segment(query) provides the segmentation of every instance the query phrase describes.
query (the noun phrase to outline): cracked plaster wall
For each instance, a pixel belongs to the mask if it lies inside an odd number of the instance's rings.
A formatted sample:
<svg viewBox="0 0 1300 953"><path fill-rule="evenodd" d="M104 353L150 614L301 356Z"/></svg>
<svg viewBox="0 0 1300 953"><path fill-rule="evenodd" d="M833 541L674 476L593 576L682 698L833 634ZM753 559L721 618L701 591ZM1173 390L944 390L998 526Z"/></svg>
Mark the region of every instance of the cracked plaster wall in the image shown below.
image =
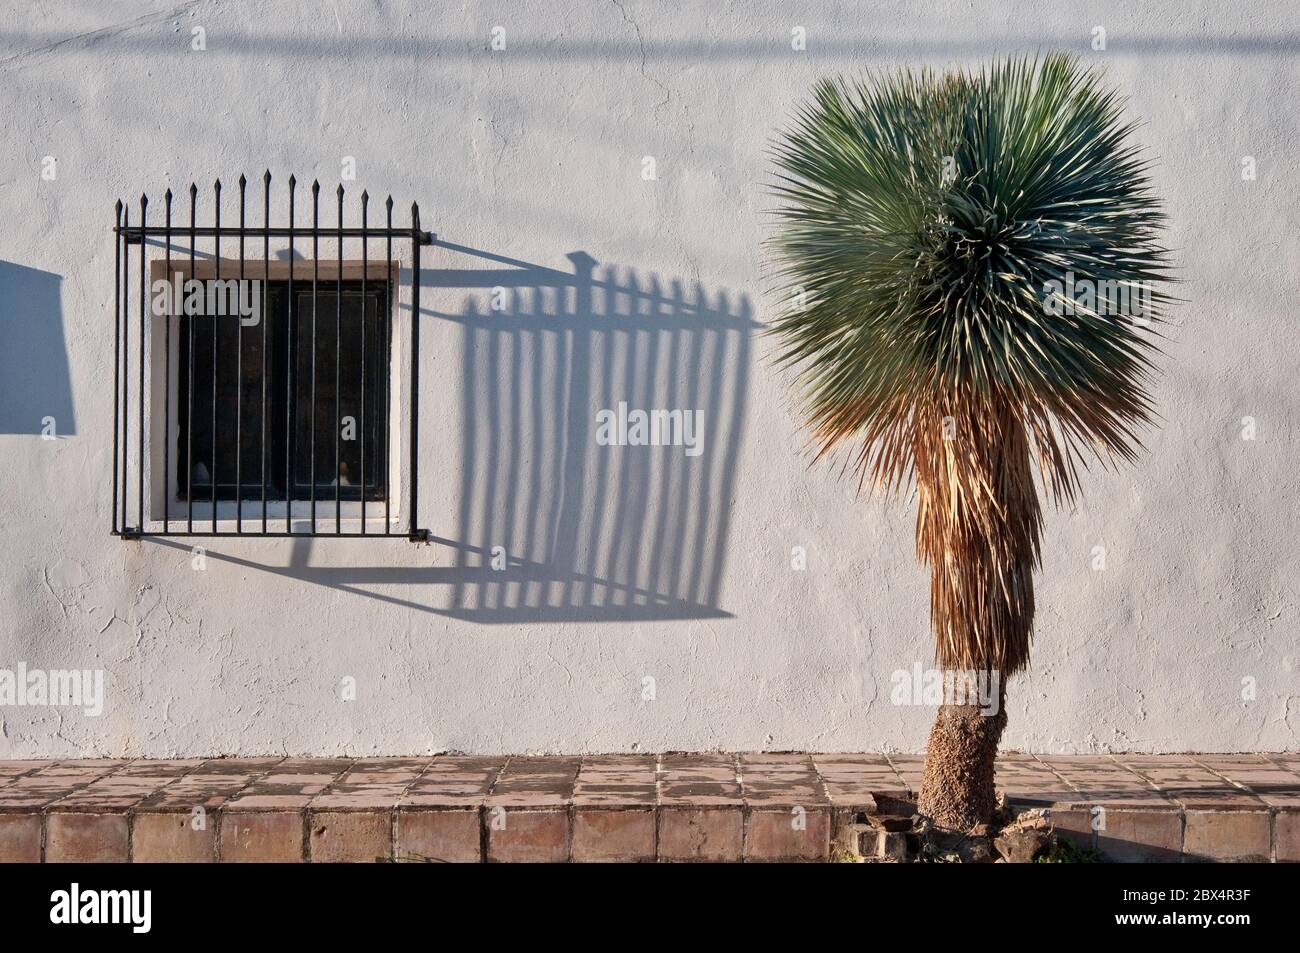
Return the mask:
<svg viewBox="0 0 1300 953"><path fill-rule="evenodd" d="M926 579L912 555L913 508L859 500L828 466L808 470L787 387L761 338L720 370L720 386L744 396L732 480L694 503L729 520L681 549L718 544L716 604L671 619L631 608L623 621L588 613L457 613L446 581L460 557L446 545L221 540L197 573L186 550L107 535L113 200L270 170L334 188L342 156L357 157L357 188L421 203L427 225L448 241L564 272L578 249L637 284L681 282L766 320L759 240L767 233L764 144L820 74L867 66L976 63L1003 52L1067 46L1105 67L1142 121L1185 282L1157 402L1166 419L1138 468L1089 476L1079 508L1048 518L1033 669L1013 684L1007 747L1042 751L1295 749L1300 728L1300 654L1297 649L1297 356L1292 302L1300 241L1297 154L1300 42L1284 3L1229 7L1210 2L1122 4L941 3L928 15L912 4L657 4L626 2L416 6L386 2L275 6L237 3L0 3L1 261L61 276L58 306L76 420L69 437L0 434L0 521L6 546L0 582L0 666L104 668L109 692L101 718L59 708L0 708L0 756L295 754L709 749L921 750L932 712L890 704L891 673L928 660ZM454 539L467 468L461 431L484 423L465 411L466 322L428 320L423 388L425 525ZM435 288L425 302L449 315L489 314L485 289ZM440 249L425 267L479 267ZM789 49L793 26L807 27L808 51ZM1094 25L1106 27L1108 50L1089 50ZM1259 178L1241 181L1242 156L1255 156ZM205 28L207 51L189 50L192 27ZM40 178L43 156L57 157L57 180ZM806 548L807 570L791 570L793 546ZM506 50L488 49L495 25L505 27ZM655 156L657 179L642 180L642 157ZM1239 438L1245 416L1256 420L1257 440ZM356 701L339 698L345 677L356 679ZM1107 551L1105 571L1092 569L1095 546ZM608 525L595 545L619 545Z"/></svg>

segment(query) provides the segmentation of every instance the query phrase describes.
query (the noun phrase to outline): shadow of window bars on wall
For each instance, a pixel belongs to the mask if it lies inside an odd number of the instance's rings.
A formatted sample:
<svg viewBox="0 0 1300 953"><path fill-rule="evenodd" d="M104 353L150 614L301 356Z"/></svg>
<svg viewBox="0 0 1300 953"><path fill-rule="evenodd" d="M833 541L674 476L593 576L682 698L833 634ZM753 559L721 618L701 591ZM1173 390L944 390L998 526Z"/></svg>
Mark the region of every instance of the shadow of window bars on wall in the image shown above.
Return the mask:
<svg viewBox="0 0 1300 953"><path fill-rule="evenodd" d="M428 540L418 521L420 252L435 239L420 227L418 205L412 203L409 226L394 226L392 197L383 204L383 224L370 224L369 195L363 190L352 224L345 220L345 189L339 184L333 225L322 223L319 182L310 185L310 221L297 223L296 179L288 178L286 226L271 226L272 176L264 174L259 225L249 223L246 177L238 179L237 224L222 224L222 184L214 182L211 224L198 225L199 189L190 184L188 222L174 221L172 191L165 191L162 214L153 220L147 194L140 197L137 223L121 200L116 203L112 533L122 538L342 536ZM399 244L410 241L410 287L401 303ZM406 461L405 484L394 473L399 460ZM413 316L405 326L395 320L400 308ZM399 387L403 362L408 367L404 394Z"/></svg>

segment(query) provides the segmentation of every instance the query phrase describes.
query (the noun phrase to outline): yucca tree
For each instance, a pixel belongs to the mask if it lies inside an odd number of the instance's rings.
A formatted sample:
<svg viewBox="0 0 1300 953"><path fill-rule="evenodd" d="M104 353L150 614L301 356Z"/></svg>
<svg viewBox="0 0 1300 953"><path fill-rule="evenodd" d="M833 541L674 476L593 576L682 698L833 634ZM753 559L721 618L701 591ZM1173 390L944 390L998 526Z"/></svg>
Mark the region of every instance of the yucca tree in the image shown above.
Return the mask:
<svg viewBox="0 0 1300 953"><path fill-rule="evenodd" d="M1149 387L1170 265L1158 237L1164 221L1119 96L1069 54L1009 59L972 72L909 72L822 81L774 146L779 229L771 240L784 307L771 330L780 339L779 360L796 367L815 458L843 447L845 468L866 488L917 499L916 547L931 576L931 618L937 665L945 671L992 673L1000 690L994 715L947 695L930 737L919 809L944 828L965 829L988 820L994 809L994 759L1005 722L1005 680L1028 664L1042 526L1039 489L1057 504L1074 499L1087 464L1132 461L1140 448L1139 432L1154 416Z"/></svg>

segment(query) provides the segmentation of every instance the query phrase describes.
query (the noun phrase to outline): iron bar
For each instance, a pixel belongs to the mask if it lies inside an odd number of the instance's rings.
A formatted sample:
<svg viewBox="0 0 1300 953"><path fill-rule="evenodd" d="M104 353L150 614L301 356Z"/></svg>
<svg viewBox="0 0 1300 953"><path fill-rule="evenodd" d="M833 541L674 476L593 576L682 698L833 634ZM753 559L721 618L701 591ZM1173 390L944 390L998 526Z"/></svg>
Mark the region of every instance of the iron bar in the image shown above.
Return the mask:
<svg viewBox="0 0 1300 953"><path fill-rule="evenodd" d="M285 532L292 532L291 516L294 493L293 467L296 438L294 423L295 375L297 362L294 314L295 300L293 290L295 249L293 236L295 213L295 196L296 178L291 174L288 181L289 192L288 300L287 305L286 366L286 396L285 451L286 457L285 490Z"/></svg>
<svg viewBox="0 0 1300 953"><path fill-rule="evenodd" d="M239 283L240 306L237 323L236 392L236 437L235 448L236 466L236 529L241 533L243 529L242 514L242 405L243 383L243 297L245 289L245 236L246 214L246 177L242 172L238 180L239 188L239 235L238 239L239 259Z"/></svg>
<svg viewBox="0 0 1300 953"><path fill-rule="evenodd" d="M231 530L225 530L214 532L203 530L192 532L179 531L166 534L167 538L195 538L200 539L223 538L263 539L296 538L305 538L308 534L300 532L288 532L281 530L269 530L265 532L255 531L242 533ZM131 538L136 535L156 537L164 535L160 533L149 533L137 534L133 531L127 538ZM367 538L380 539L380 535L376 534ZM319 535L334 536L333 532ZM353 538L355 534L348 534L348 538Z"/></svg>
<svg viewBox="0 0 1300 953"><path fill-rule="evenodd" d="M137 509L137 529L142 532L144 528L145 438L145 363L147 327L146 314L146 307L148 284L146 274L146 247L143 243L140 247L139 296L139 319L140 323L139 354L138 410ZM141 194L141 225L146 223L148 201L147 195Z"/></svg>
<svg viewBox="0 0 1300 953"><path fill-rule="evenodd" d="M122 397L122 449L121 472L121 509L122 527L124 534L130 529L127 503L128 485L129 431L129 287L130 254L129 247L125 253L125 259L122 271L122 377L123 384ZM124 224L129 222L129 206L124 211Z"/></svg>
<svg viewBox="0 0 1300 953"><path fill-rule="evenodd" d="M211 421L211 456L209 468L210 503L212 508L211 519L213 533L218 529L218 470L217 461L218 445L217 441L218 431L218 355L219 349L218 336L219 322L216 313L208 315L212 325L212 398ZM220 281L220 240L221 184L218 178L214 184L214 195L215 221L218 230L214 236L215 268L216 279Z"/></svg>
<svg viewBox="0 0 1300 953"><path fill-rule="evenodd" d="M366 475L366 332L368 299L367 294L368 260L368 241L364 236L361 240L362 252L362 272L360 334L360 470L361 534L365 535L368 531L366 515L367 488ZM364 189L361 196L361 224L364 232L367 225L368 193Z"/></svg>
<svg viewBox="0 0 1300 953"><path fill-rule="evenodd" d="M268 460L267 435L267 400L268 356L269 344L267 332L267 294L260 295L261 311L260 317L262 346L262 365L260 410L261 414L260 463L261 485L261 524L263 534L268 528L267 474ZM272 176L268 168L264 174L264 228L269 228L269 195ZM269 236L264 234L264 276L269 275Z"/></svg>
<svg viewBox="0 0 1300 953"><path fill-rule="evenodd" d="M185 314L188 346L187 397L186 444L187 457L186 466L187 533L193 531L193 421L194 363L195 323L191 314ZM190 238L189 245L190 267L189 275L193 279L195 272L195 257L196 235L195 225L197 197L197 185L192 182L190 188L191 205L190 210Z"/></svg>
<svg viewBox="0 0 1300 953"><path fill-rule="evenodd" d="M163 506L163 531L165 535L169 530L169 514L171 497L170 446L171 439L170 416L170 406L171 402L170 381L171 352L170 345L171 316L172 307L169 294L169 302L164 311L164 394L163 461L162 480ZM165 193L165 279L170 283L172 278L171 265L171 241L172 193L169 187Z"/></svg>
<svg viewBox="0 0 1300 953"><path fill-rule="evenodd" d="M420 309L420 250L421 246L418 204L413 202L411 209L412 247L411 393L410 408L409 513L408 538L411 542L423 541L418 522L418 427L419 371Z"/></svg>
<svg viewBox="0 0 1300 953"><path fill-rule="evenodd" d="M345 238L381 237L389 233L392 237L403 238L411 237L411 228L377 229L364 230L360 227L346 227L341 230ZM162 226L148 226L142 230L139 226L131 226L125 223L113 229L118 233L124 235L133 243L138 243L142 237L161 237L164 233ZM238 226L225 226L218 228L210 226L196 226L194 234L205 239L219 234L223 237L238 237ZM290 227L276 226L256 230L259 234L263 233L272 238L290 238ZM420 239L422 244L430 244L431 241L427 235ZM330 234L338 234L338 229L329 229Z"/></svg>
<svg viewBox="0 0 1300 953"><path fill-rule="evenodd" d="M312 188L313 202L312 240L313 244L312 313L311 337L310 341L311 355L311 423L310 455L310 497L311 533L316 534L316 400L317 304L317 294L319 278L319 180L313 180Z"/></svg>
<svg viewBox="0 0 1300 953"><path fill-rule="evenodd" d="M115 212L116 221L115 248L114 295L115 318L113 433L113 453L111 458L112 484L112 533L117 534L119 530L118 517L118 473L117 464L119 448L119 431L120 423L119 414L121 391L120 371L121 363L121 325L122 321L121 300L121 279L123 239L120 231L123 215L123 205L120 199L116 201Z"/></svg>

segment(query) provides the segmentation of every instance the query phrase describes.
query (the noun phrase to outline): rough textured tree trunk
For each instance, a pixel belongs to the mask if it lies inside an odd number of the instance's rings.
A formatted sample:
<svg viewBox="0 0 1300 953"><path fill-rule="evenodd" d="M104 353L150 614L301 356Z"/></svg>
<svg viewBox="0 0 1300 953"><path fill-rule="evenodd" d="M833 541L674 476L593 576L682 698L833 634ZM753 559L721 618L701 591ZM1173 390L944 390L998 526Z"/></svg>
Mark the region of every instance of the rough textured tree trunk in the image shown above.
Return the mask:
<svg viewBox="0 0 1300 953"><path fill-rule="evenodd" d="M918 810L943 828L964 831L990 820L996 807L994 780L995 759L1002 734L1007 722L1004 687L1000 687L997 714L987 714L977 705L942 704L930 735Z"/></svg>
<svg viewBox="0 0 1300 953"><path fill-rule="evenodd" d="M997 713L985 714L966 693L946 695L930 736L919 809L941 827L960 831L990 820L995 807L994 762L1005 723L1005 679L1027 665L1034 612L1033 573L1037 564L1042 522L1025 422L1015 402L1003 398L973 399L954 400L941 420L926 420L916 445L918 499L917 550L931 569L931 619L936 641L936 661L948 676L997 675L989 701L997 700Z"/></svg>

